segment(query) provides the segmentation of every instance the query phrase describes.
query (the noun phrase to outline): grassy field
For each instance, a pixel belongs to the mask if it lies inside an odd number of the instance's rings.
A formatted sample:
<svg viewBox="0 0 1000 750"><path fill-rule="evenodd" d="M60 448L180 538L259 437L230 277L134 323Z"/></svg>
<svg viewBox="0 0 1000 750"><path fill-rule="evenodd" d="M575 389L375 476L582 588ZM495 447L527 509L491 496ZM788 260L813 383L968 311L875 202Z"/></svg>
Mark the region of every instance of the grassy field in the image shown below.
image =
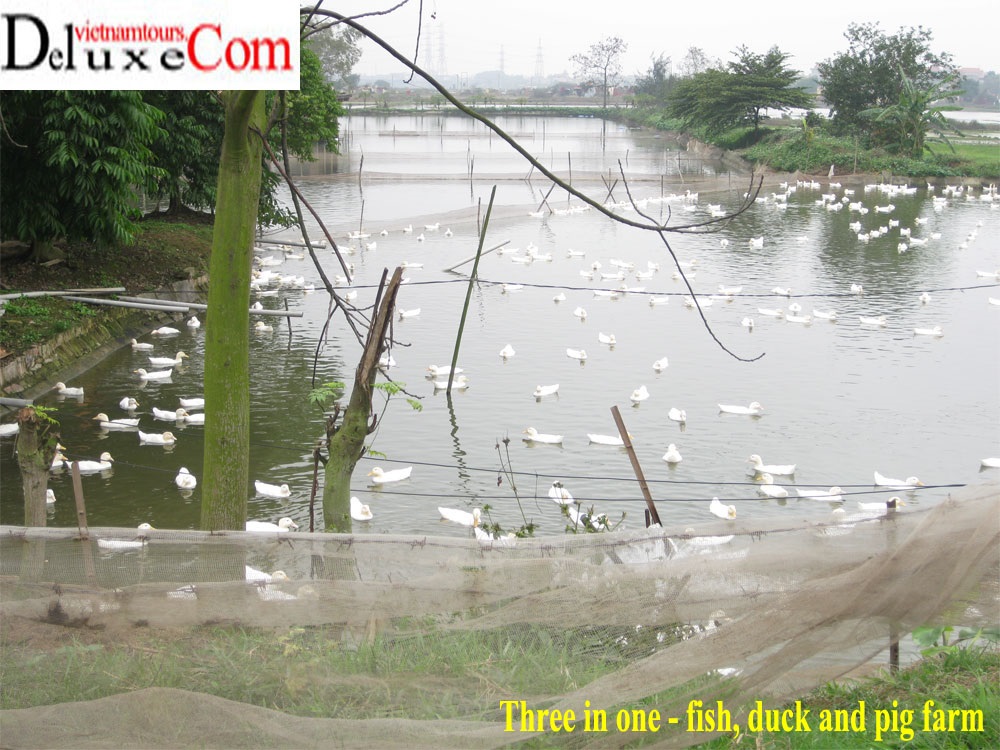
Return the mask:
<svg viewBox="0 0 1000 750"><path fill-rule="evenodd" d="M406 716L425 720L478 717L485 721L498 721L500 698L558 694L574 689L623 666L613 646L601 649L581 634L537 628L503 628L487 633L435 633L407 637L353 638L341 628L290 628L278 631L231 627L214 627L164 634L141 629L122 634L6 618L0 625L1 709L18 708L98 698L147 687L182 688L302 716L365 719ZM699 747L708 750L752 747L761 750L896 748L938 750L996 748L1000 740L1000 654L995 647L947 648L899 674L825 686L800 699L810 713L810 732L742 732L742 738L720 737ZM524 748L572 747L580 735L550 734L529 739ZM821 731L820 718L824 709L847 720L844 732ZM658 696L652 696L636 709L656 705ZM953 715L933 713L941 709L959 711Z"/></svg>

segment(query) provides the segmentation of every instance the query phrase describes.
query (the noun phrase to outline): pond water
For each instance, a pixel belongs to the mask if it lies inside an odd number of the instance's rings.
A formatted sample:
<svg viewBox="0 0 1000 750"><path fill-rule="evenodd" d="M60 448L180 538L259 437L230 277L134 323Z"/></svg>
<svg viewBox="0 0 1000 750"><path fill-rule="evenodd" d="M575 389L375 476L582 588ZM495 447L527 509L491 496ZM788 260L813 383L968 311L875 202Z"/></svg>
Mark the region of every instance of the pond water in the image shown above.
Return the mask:
<svg viewBox="0 0 1000 750"><path fill-rule="evenodd" d="M624 449L592 444L587 433L615 434L611 406L620 408L664 523L674 530L706 518L713 495L737 506L739 517L799 520L827 517L832 503L798 499L794 488L845 488L847 505L887 498L873 488L873 474L919 478L930 487L903 495L909 505L930 505L948 496L949 485L981 481L980 459L1000 455L1000 312L998 279L979 274L1000 269L1000 209L978 196L930 194L925 184L891 196L841 178L842 188L798 186L783 209L767 184L758 203L716 233L666 234L698 295L712 296L722 286L743 288L731 301L717 299L702 311L716 336L745 363L716 345L695 309L687 308L665 244L656 234L626 227L553 191L550 214L531 217L550 185L506 146L477 125L451 118L367 117L349 119L335 173L301 177L302 190L350 254L359 305L370 304L383 269L409 262L397 305L420 315L396 320L391 377L422 402L420 412L396 396L381 414L371 447L383 455L360 462L351 489L375 514L359 531L466 534L468 530L439 521L437 507L491 506L491 518L513 529L523 522L505 467L511 468L524 513L542 535L560 533L566 523L545 493L557 478L579 499L629 526L642 526L644 504ZM69 384L85 388L82 400L43 396L37 402L55 407L70 456L93 459L106 449L116 458L113 472L83 477L90 525L195 528L199 517L200 489L185 497L173 484L179 466L201 477L202 428L152 420L151 407L175 409L178 397L201 395L204 330L181 325L178 336L154 338L155 355L190 354L168 382L140 386L133 372L147 357L127 346ZM306 398L315 381L350 380L361 349L339 316L313 362L327 310L326 293L286 289L260 299L267 308L303 311L304 317L276 323L274 333L253 335L250 518L307 520L314 443L322 431L322 414ZM720 165L678 152L673 141L584 118L512 118L499 123L564 175L570 151L575 184L601 202L622 163L646 212L675 226L709 218L709 204L734 209L747 183ZM483 256L471 299L460 356L471 386L449 399L425 378L427 365L450 363L472 264L444 270L476 254L476 222L497 184L497 199L485 246L508 242L504 252ZM93 415L124 416L117 402L128 394L138 398L142 431L176 433L174 447L140 446L135 432L102 432ZM795 476L774 478L791 492L787 502L760 499L747 471L754 452L768 463L796 464ZM10 439L3 440L1 522L21 522L21 493ZM61 472L50 481L59 500L50 512L49 525L75 524L70 477ZM836 322L814 318L809 326L760 314L759 308L787 308L794 303L803 311L836 310ZM408 481L370 488L366 473L374 466L414 468ZM593 291L618 289L612 259L634 264L623 283L644 288L609 300ZM279 501L254 494L253 480L289 484L292 497ZM319 284L309 260L288 259L275 270ZM522 440L526 428L563 435L562 445L529 444ZM720 413L718 404L763 404L760 417ZM868 210L827 210L820 195L844 196ZM849 224L859 222L866 233L891 221L900 225L863 243ZM328 276L341 273L329 249L320 255ZM558 395L535 399L536 385L559 384ZM661 459L672 442L684 458L673 466ZM531 245L550 260L519 263ZM858 316L885 316L885 326L862 326ZM686 425L667 419L671 407L686 410ZM629 395L642 385L651 395L636 406ZM364 240L347 240L363 213ZM567 356L566 349L586 349L584 364ZM915 335L914 328L936 327L944 336ZM661 266L649 279L636 280L651 262ZM595 279L581 276L595 261L602 265ZM599 333L615 335L615 347L599 343ZM670 365L657 374L652 363L666 356ZM505 361L498 353L509 343L516 353ZM616 201L627 197L620 183L611 192ZM700 191L697 203L680 198L688 191ZM268 239L293 239L287 230Z"/></svg>

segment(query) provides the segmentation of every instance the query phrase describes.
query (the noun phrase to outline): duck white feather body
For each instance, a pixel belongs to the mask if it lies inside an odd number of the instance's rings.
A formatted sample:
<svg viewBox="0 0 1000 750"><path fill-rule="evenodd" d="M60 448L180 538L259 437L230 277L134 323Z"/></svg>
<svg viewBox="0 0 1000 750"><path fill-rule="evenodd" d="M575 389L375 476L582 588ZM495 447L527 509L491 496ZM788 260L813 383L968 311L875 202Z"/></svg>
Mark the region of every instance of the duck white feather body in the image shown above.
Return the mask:
<svg viewBox="0 0 1000 750"><path fill-rule="evenodd" d="M146 433L139 431L138 433L140 444L159 445L173 445L176 441L176 437L169 431L161 433Z"/></svg>
<svg viewBox="0 0 1000 750"><path fill-rule="evenodd" d="M522 433L528 436L523 439L524 441L551 444L561 444L563 441L563 435L540 433L533 427L528 427Z"/></svg>
<svg viewBox="0 0 1000 750"><path fill-rule="evenodd" d="M290 487L286 484L279 485L266 483L256 479L254 484L256 493L267 497L278 498L286 498L290 497Z"/></svg>
<svg viewBox="0 0 1000 750"><path fill-rule="evenodd" d="M533 395L536 398L541 398L550 395L556 394L559 390L559 384L552 384L550 385L537 385Z"/></svg>
<svg viewBox="0 0 1000 750"><path fill-rule="evenodd" d="M368 474L373 484L385 484L404 480L410 477L412 472L413 466L389 471L385 471L376 465Z"/></svg>
<svg viewBox="0 0 1000 750"><path fill-rule="evenodd" d="M472 527L479 527L481 520L481 510L475 507L471 512L457 509L442 507L437 508L442 519L465 526Z"/></svg>
<svg viewBox="0 0 1000 750"><path fill-rule="evenodd" d="M794 464L790 465L765 465L758 454L752 454L747 461L753 465L754 473L759 474L767 473L773 476L789 476L794 474L796 466Z"/></svg>
<svg viewBox="0 0 1000 750"><path fill-rule="evenodd" d="M283 517L276 523L252 520L245 523L245 531L262 532L287 532L291 529L298 529L298 524L293 521L290 517Z"/></svg>
<svg viewBox="0 0 1000 750"><path fill-rule="evenodd" d="M736 509L734 505L726 505L721 502L718 497L713 497L709 507L710 512L717 517L727 520L731 520L736 518Z"/></svg>
<svg viewBox="0 0 1000 750"><path fill-rule="evenodd" d="M197 485L197 480L195 476L191 474L187 468L181 467L175 477L175 483L177 487L183 490L189 490L194 489Z"/></svg>
<svg viewBox="0 0 1000 750"><path fill-rule="evenodd" d="M911 490L917 487L924 486L924 483L914 476L911 476L903 480L887 477L876 471L874 473L874 484L877 486L883 486L898 490Z"/></svg>
<svg viewBox="0 0 1000 750"><path fill-rule="evenodd" d="M354 520L363 522L372 520L373 514L368 504L363 504L358 498L352 496L350 499L350 510L351 518Z"/></svg>

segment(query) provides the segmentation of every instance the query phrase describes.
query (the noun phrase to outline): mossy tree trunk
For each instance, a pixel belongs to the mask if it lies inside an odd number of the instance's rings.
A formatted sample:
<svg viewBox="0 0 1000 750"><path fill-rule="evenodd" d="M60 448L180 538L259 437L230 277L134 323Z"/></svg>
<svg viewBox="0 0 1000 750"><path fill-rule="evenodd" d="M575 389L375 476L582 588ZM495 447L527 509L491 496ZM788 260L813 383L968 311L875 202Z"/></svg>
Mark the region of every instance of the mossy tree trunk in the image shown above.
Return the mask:
<svg viewBox="0 0 1000 750"><path fill-rule="evenodd" d="M48 417L29 406L18 411L17 420L19 427L17 446L17 457L22 481L24 500L24 526L46 526L46 503L47 485L50 467L57 450L58 438L58 424Z"/></svg>
<svg viewBox="0 0 1000 750"><path fill-rule="evenodd" d="M372 393L378 372L378 361L384 349L389 326L392 320L395 300L402 274L402 268L396 268L385 290L376 315L371 324L362 357L357 368L351 397L341 423L336 425L335 418L328 421L327 432L329 447L329 458L324 469L323 513L325 531L351 531L350 500L351 477L357 462L363 455L366 439L375 426L372 410Z"/></svg>
<svg viewBox="0 0 1000 750"><path fill-rule="evenodd" d="M206 406L201 526L204 530L243 529L246 520L249 477L249 292L253 244L260 190L262 144L254 129L262 130L265 120L264 93L259 91L229 91L222 94L225 111L225 129L219 166L216 212L209 269L210 279L206 332L204 390Z"/></svg>

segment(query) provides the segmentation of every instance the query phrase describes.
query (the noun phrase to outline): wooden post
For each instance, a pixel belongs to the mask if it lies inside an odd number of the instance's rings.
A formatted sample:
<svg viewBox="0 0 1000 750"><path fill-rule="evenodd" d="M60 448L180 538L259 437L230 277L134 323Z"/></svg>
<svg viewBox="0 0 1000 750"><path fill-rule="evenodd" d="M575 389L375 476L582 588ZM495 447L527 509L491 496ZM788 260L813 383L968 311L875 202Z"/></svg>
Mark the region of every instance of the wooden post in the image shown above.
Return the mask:
<svg viewBox="0 0 1000 750"><path fill-rule="evenodd" d="M85 502L82 487L81 477L78 462L74 461L71 465L72 484L77 513L77 521L80 534L79 538L85 541L89 539L89 532L85 508Z"/></svg>
<svg viewBox="0 0 1000 750"><path fill-rule="evenodd" d="M454 378L463 332L474 284L477 278L478 265L482 254L483 247L496 192L496 184L492 189L483 224L480 234L476 257L470 277L453 353L446 393L450 396Z"/></svg>
<svg viewBox="0 0 1000 750"><path fill-rule="evenodd" d="M641 468L636 455L629 435L617 406L612 406L611 411L631 462L645 500L648 512L647 527L653 524L662 525Z"/></svg>

